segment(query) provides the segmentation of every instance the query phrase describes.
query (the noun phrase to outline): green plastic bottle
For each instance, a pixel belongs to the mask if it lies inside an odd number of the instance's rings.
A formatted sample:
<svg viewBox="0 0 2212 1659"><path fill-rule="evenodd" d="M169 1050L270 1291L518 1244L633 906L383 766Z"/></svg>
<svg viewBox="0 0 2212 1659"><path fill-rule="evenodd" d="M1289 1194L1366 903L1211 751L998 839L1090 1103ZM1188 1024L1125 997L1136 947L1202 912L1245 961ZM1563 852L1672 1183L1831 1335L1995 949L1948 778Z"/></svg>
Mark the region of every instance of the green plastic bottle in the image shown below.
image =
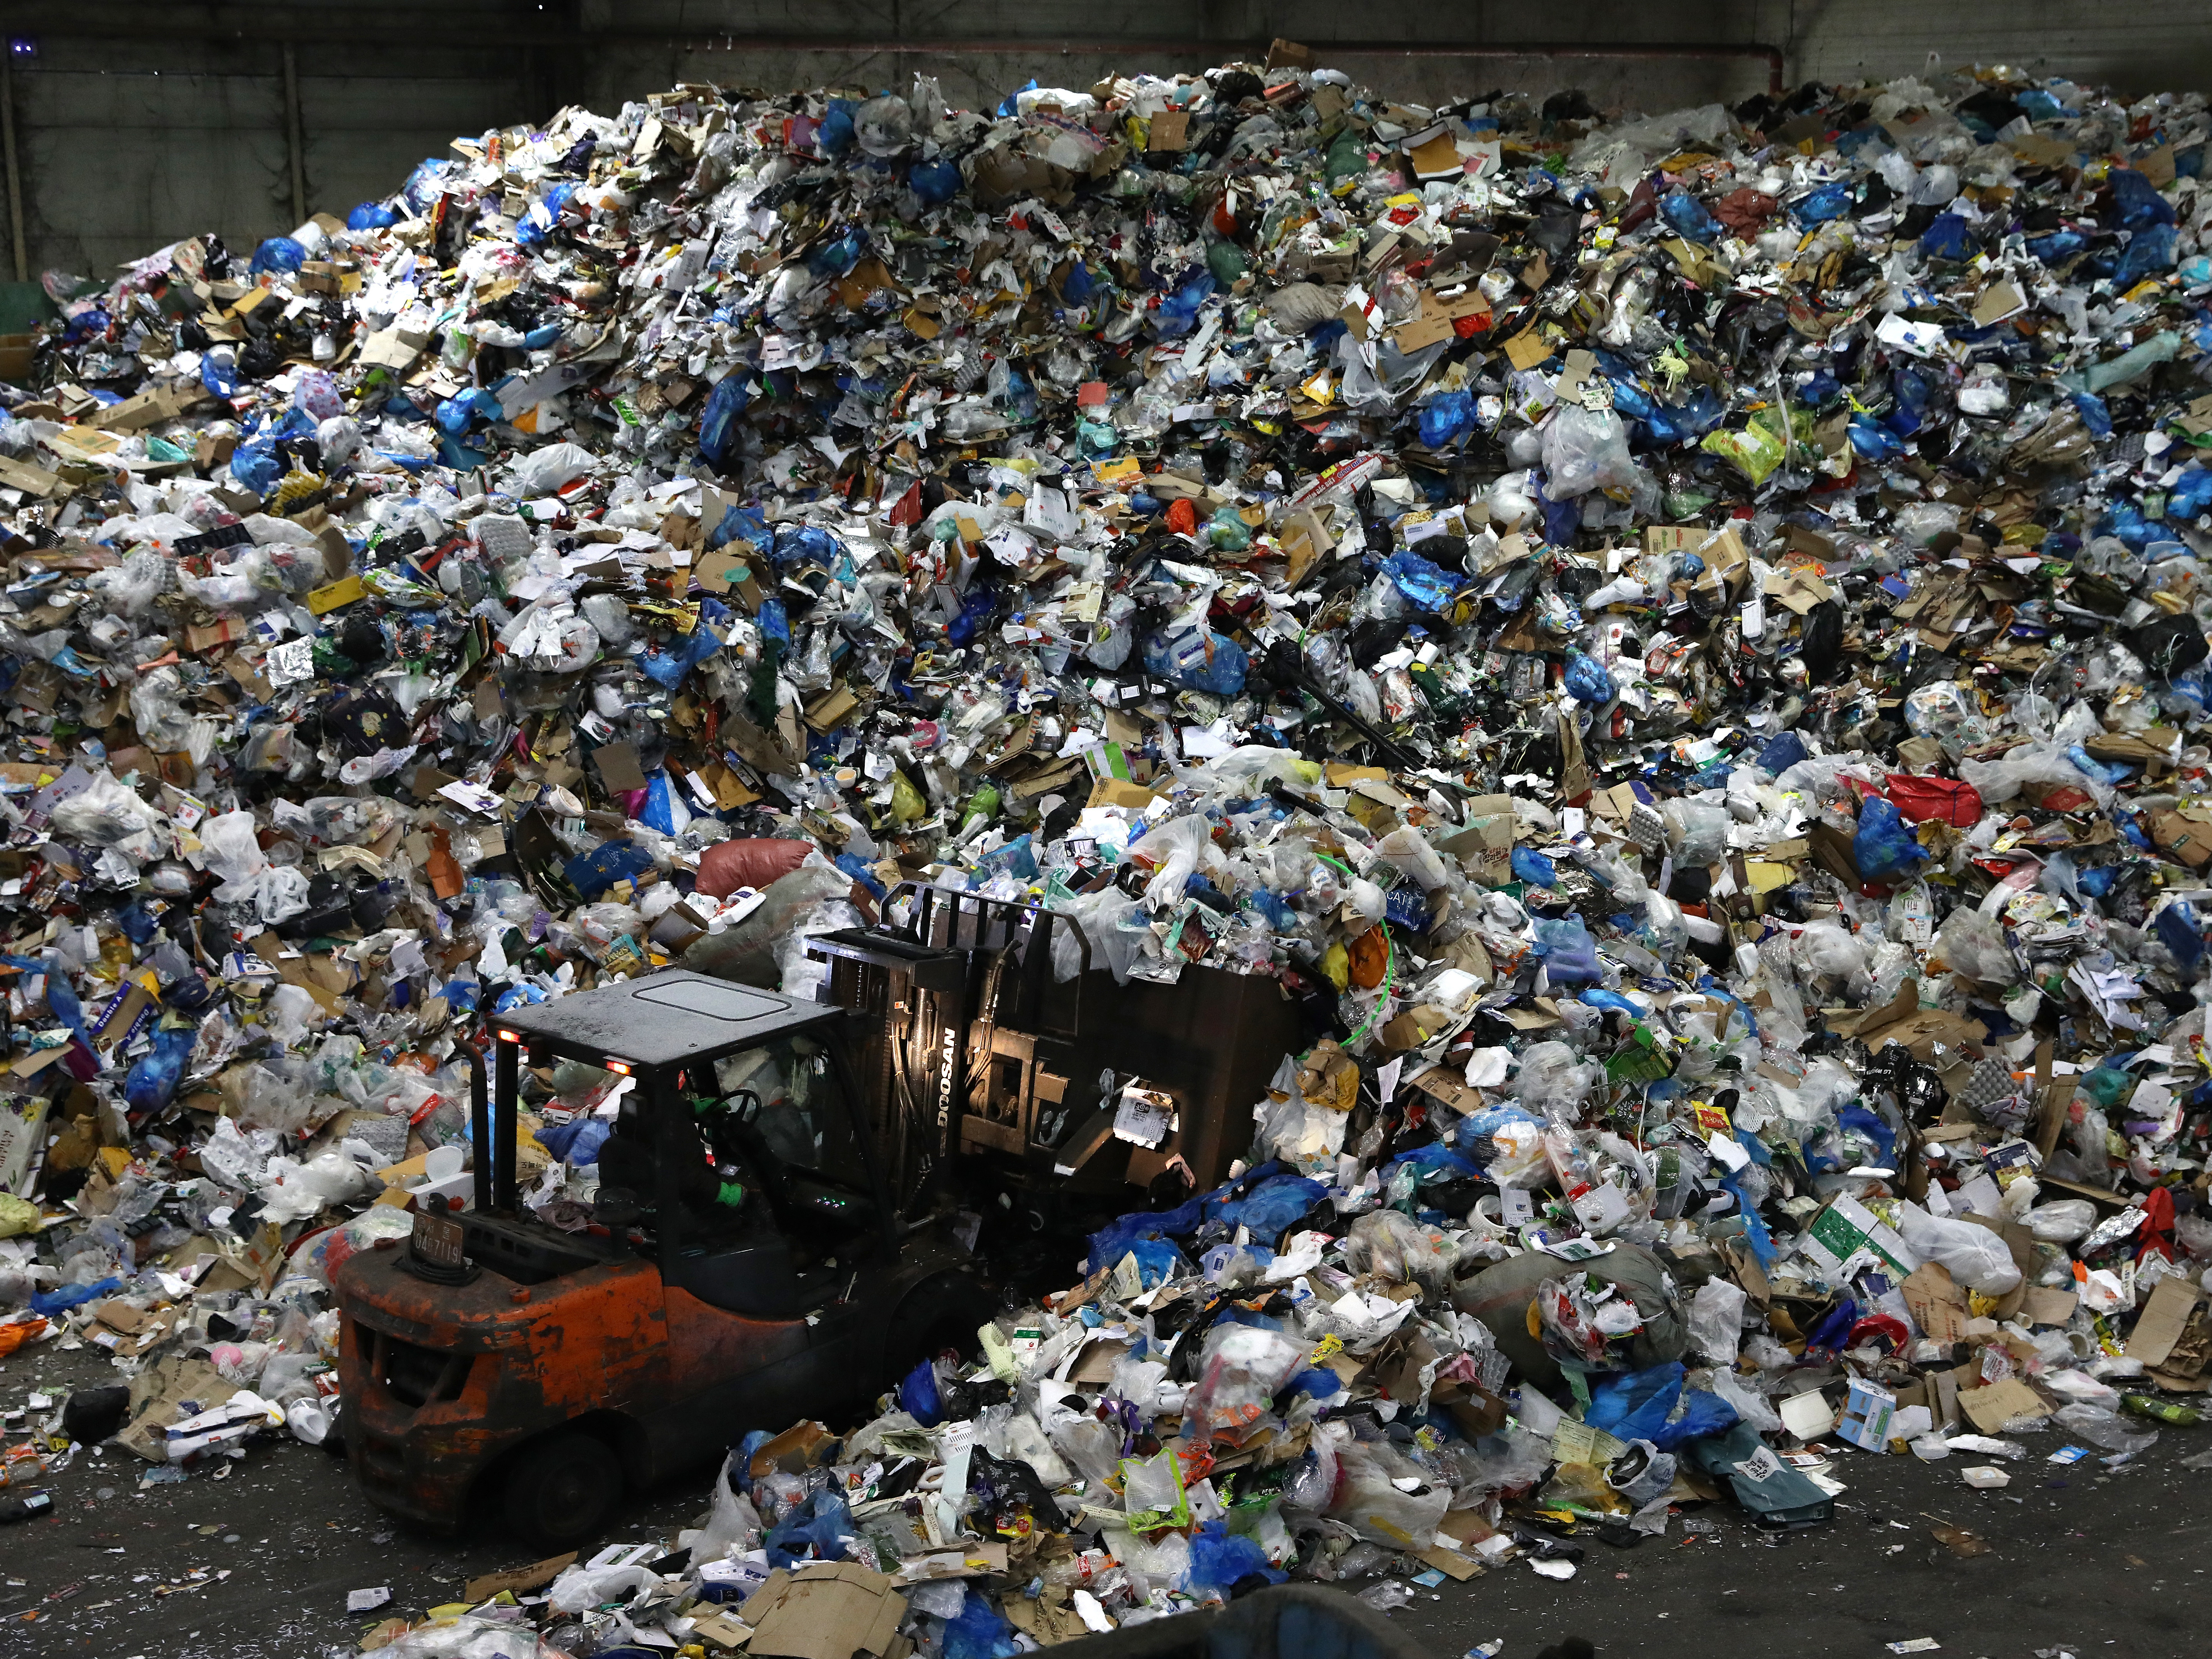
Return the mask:
<svg viewBox="0 0 2212 1659"><path fill-rule="evenodd" d="M2129 1393L2121 1396L2121 1407L2131 1414L2178 1426L2194 1426L2203 1420L2201 1413L2190 1407L2145 1395Z"/></svg>

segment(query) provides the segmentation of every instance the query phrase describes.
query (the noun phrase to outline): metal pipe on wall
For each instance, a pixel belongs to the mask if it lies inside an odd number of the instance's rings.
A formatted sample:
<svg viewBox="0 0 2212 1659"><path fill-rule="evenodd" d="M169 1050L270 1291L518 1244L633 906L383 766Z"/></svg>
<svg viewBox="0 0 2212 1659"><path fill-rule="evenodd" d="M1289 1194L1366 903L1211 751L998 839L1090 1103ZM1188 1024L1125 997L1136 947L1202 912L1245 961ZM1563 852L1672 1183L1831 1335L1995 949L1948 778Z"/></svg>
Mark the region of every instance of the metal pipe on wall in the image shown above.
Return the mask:
<svg viewBox="0 0 2212 1659"><path fill-rule="evenodd" d="M28 281L28 261L23 214L11 61L4 55L0 55L0 158L3 158L11 239L14 281L21 283Z"/></svg>
<svg viewBox="0 0 2212 1659"><path fill-rule="evenodd" d="M1237 52L1263 58L1268 42L1227 37L1070 39L856 38L824 35L700 34L655 27L592 27L523 16L488 27L448 14L390 6L371 15L214 3L184 13L167 4L110 4L55 16L50 5L0 0L0 27L21 27L49 36L105 37L120 32L134 39L235 45L242 37L337 45L417 45L433 37L447 48L481 46L511 51L532 47L592 51L625 46L757 52L880 53L902 56L1188 54L1209 58ZM1348 56L1491 59L1540 58L1639 61L1755 59L1768 65L1770 92L1784 91L1785 55L1783 47L1754 42L1607 46L1570 41L1401 43L1382 40L1307 42L1321 60Z"/></svg>
<svg viewBox="0 0 2212 1659"><path fill-rule="evenodd" d="M295 46L288 40L282 49L292 225L303 224L307 216L304 164L304 140Z"/></svg>

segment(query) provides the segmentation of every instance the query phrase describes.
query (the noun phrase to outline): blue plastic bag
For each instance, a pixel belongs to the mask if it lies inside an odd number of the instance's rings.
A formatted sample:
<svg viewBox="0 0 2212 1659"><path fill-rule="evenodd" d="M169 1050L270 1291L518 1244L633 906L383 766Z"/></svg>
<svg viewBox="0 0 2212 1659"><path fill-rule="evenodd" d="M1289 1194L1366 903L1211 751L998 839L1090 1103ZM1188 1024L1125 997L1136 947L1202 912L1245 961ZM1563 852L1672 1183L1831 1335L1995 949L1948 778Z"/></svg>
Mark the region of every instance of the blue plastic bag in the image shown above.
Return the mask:
<svg viewBox="0 0 2212 1659"><path fill-rule="evenodd" d="M854 100L834 98L828 100L828 106L816 134L817 146L823 155L833 158L842 155L853 145L856 138L854 112L858 106Z"/></svg>
<svg viewBox="0 0 2212 1659"><path fill-rule="evenodd" d="M1853 847L1855 862L1861 877L1869 882L1893 880L1906 873L1927 857L1894 804L1878 795L1867 799L1860 807Z"/></svg>
<svg viewBox="0 0 2212 1659"><path fill-rule="evenodd" d="M275 490L283 476L284 468L276 453L273 438L262 437L240 445L232 454L229 471L240 484L256 495L264 496Z"/></svg>
<svg viewBox="0 0 2212 1659"><path fill-rule="evenodd" d="M1010 1659L1021 1650L1014 1640L1012 1626L972 1586L967 1589L961 1613L945 1622L943 1636L943 1659Z"/></svg>
<svg viewBox="0 0 2212 1659"><path fill-rule="evenodd" d="M1938 259L1962 261L1972 258L1979 251L1978 241L1963 215L1948 212L1936 216L1922 235L1918 245L1921 252Z"/></svg>
<svg viewBox="0 0 2212 1659"><path fill-rule="evenodd" d="M1723 234L1720 223L1697 199L1678 186L1659 200L1658 214L1678 235L1694 242L1711 243Z"/></svg>
<svg viewBox="0 0 2212 1659"><path fill-rule="evenodd" d="M1218 632L1188 625L1162 631L1146 642L1142 659L1146 671L1189 688L1223 696L1235 696L1243 691L1249 665L1243 647Z"/></svg>
<svg viewBox="0 0 2212 1659"><path fill-rule="evenodd" d="M2193 908L2185 899L2170 903L2160 912L2154 924L2157 937L2184 967L2193 970L2204 954L2204 943Z"/></svg>
<svg viewBox="0 0 2212 1659"><path fill-rule="evenodd" d="M1261 1576L1272 1583L1285 1583L1287 1575L1271 1565L1262 1547L1251 1537L1229 1533L1222 1521L1202 1522L1190 1534L1190 1580L1194 1586L1209 1587L1225 1591L1247 1577Z"/></svg>
<svg viewBox="0 0 2212 1659"><path fill-rule="evenodd" d="M1852 207L1852 191L1849 185L1833 184L1816 189L1790 207L1790 214L1800 226L1808 228L1828 222L1844 215Z"/></svg>
<svg viewBox="0 0 2212 1659"><path fill-rule="evenodd" d="M599 1150L613 1130L610 1121L591 1115L582 1115L560 1125L550 1126L540 1130L536 1137L551 1157L577 1168L596 1164Z"/></svg>
<svg viewBox="0 0 2212 1659"><path fill-rule="evenodd" d="M610 842L571 859L564 867L564 877L586 902L596 900L619 880L632 879L654 866L652 856L630 841Z"/></svg>
<svg viewBox="0 0 2212 1659"><path fill-rule="evenodd" d="M1554 986L1574 987L1598 984L1603 979L1603 967L1597 956L1595 944L1578 915L1554 920L1538 919L1534 924L1539 946L1549 979Z"/></svg>
<svg viewBox="0 0 2212 1659"><path fill-rule="evenodd" d="M1481 1178L1482 1170L1465 1155L1439 1142L1433 1142L1395 1157L1386 1167L1386 1176L1402 1166L1413 1168L1419 1184Z"/></svg>
<svg viewBox="0 0 2212 1659"><path fill-rule="evenodd" d="M1808 751L1802 738L1795 730L1784 732L1766 742L1754 759L1753 765L1772 776L1778 776L1790 767L1808 758Z"/></svg>
<svg viewBox="0 0 2212 1659"><path fill-rule="evenodd" d="M2212 470L2191 463L2168 490L2166 509L2169 520L2190 520L2212 507Z"/></svg>
<svg viewBox="0 0 2212 1659"><path fill-rule="evenodd" d="M1407 601L1424 611L1437 614L1450 607L1457 586L1457 578L1412 550L1395 552L1384 562L1384 569L1396 589Z"/></svg>
<svg viewBox="0 0 2212 1659"><path fill-rule="evenodd" d="M1739 1419L1735 1408L1717 1395L1703 1389L1686 1389L1681 1397L1681 1415L1648 1437L1662 1451L1673 1452L1691 1443L1725 1431Z"/></svg>
<svg viewBox="0 0 2212 1659"><path fill-rule="evenodd" d="M897 1389L899 1406L925 1428L936 1426L942 1418L943 1407L933 1361L924 1358L902 1381Z"/></svg>
<svg viewBox="0 0 2212 1659"><path fill-rule="evenodd" d="M264 239L258 246L249 264L249 274L258 276L270 271L297 272L307 260L307 249L289 235Z"/></svg>
<svg viewBox="0 0 2212 1659"><path fill-rule="evenodd" d="M1593 1386L1585 1422L1624 1441L1639 1439L1656 1441L1683 1390L1686 1370L1679 1361L1604 1379Z"/></svg>
<svg viewBox="0 0 2212 1659"><path fill-rule="evenodd" d="M198 1036L197 1027L157 1028L149 1051L134 1062L125 1079L125 1094L131 1112L149 1112L167 1105L174 1094Z"/></svg>
<svg viewBox="0 0 2212 1659"><path fill-rule="evenodd" d="M763 1542L770 1566L791 1568L809 1559L832 1561L846 1559L849 1543L860 1535L841 1491L827 1486L809 1495L769 1532Z"/></svg>
<svg viewBox="0 0 2212 1659"><path fill-rule="evenodd" d="M29 1302L30 1312L48 1319L109 1295L121 1288L123 1282L119 1278L110 1277L89 1285L63 1286L52 1291L33 1293Z"/></svg>
<svg viewBox="0 0 2212 1659"><path fill-rule="evenodd" d="M2177 222L2177 210L2142 173L2130 168L2115 168L2108 174L2113 217L2120 228L2140 232L2155 226L2172 226Z"/></svg>
<svg viewBox="0 0 2212 1659"><path fill-rule="evenodd" d="M2117 786L2130 775L2131 769L2123 763L2101 762L2089 753L2084 745L2077 744L2069 746L2067 752L2069 762L2087 776L2106 787Z"/></svg>
<svg viewBox="0 0 2212 1659"><path fill-rule="evenodd" d="M673 786L665 769L657 769L647 780L646 801L637 815L637 820L664 834L672 836L678 833Z"/></svg>
<svg viewBox="0 0 2212 1659"><path fill-rule="evenodd" d="M381 201L368 201L357 204L347 216L347 228L356 231L389 228L398 222L398 216Z"/></svg>
<svg viewBox="0 0 2212 1659"><path fill-rule="evenodd" d="M840 853L834 861L837 867L851 876L879 902L886 898L889 890L875 873L872 867L856 853Z"/></svg>
<svg viewBox="0 0 2212 1659"><path fill-rule="evenodd" d="M702 412L699 458L715 471L725 471L731 453L735 423L749 405L750 396L749 373L742 368L732 369L716 383Z"/></svg>
<svg viewBox="0 0 2212 1659"><path fill-rule="evenodd" d="M2112 278L2115 289L2124 289L2148 277L2173 268L2177 261L2177 230L2170 224L2157 224L2135 233Z"/></svg>
<svg viewBox="0 0 2212 1659"><path fill-rule="evenodd" d="M1194 276L1176 290L1162 298L1156 308L1148 313L1148 319L1161 338L1172 339L1188 332L1195 324L1199 312L1217 288L1216 280L1211 274L1200 274Z"/></svg>
<svg viewBox="0 0 2212 1659"><path fill-rule="evenodd" d="M1564 684L1569 693L1582 702L1600 705L1612 702L1618 694L1613 678L1605 666L1595 659L1581 653L1576 653L1570 659L1564 674Z"/></svg>
<svg viewBox="0 0 2212 1659"><path fill-rule="evenodd" d="M1537 887L1550 888L1557 885L1558 875L1556 866L1552 860L1531 848L1517 844L1512 849L1510 856L1511 872L1515 879Z"/></svg>
<svg viewBox="0 0 2212 1659"><path fill-rule="evenodd" d="M671 691L680 687L693 668L720 649L722 643L703 623L689 635L672 638L665 648L655 645L635 653L633 659L643 675Z"/></svg>
<svg viewBox="0 0 2212 1659"><path fill-rule="evenodd" d="M941 204L959 192L963 182L958 166L950 160L940 159L932 161L917 162L909 171L908 185L925 208ZM1078 296L1070 292L1069 297L1079 304L1083 296Z"/></svg>
<svg viewBox="0 0 2212 1659"><path fill-rule="evenodd" d="M1233 1208L1235 1221L1247 1228L1254 1239L1273 1241L1310 1211L1329 1190L1326 1182L1285 1174L1265 1181L1238 1205L1224 1207L1224 1217Z"/></svg>
<svg viewBox="0 0 2212 1659"><path fill-rule="evenodd" d="M1419 428L1421 444L1429 448L1440 450L1474 429L1478 421L1474 393L1462 392L1440 394L1419 410Z"/></svg>

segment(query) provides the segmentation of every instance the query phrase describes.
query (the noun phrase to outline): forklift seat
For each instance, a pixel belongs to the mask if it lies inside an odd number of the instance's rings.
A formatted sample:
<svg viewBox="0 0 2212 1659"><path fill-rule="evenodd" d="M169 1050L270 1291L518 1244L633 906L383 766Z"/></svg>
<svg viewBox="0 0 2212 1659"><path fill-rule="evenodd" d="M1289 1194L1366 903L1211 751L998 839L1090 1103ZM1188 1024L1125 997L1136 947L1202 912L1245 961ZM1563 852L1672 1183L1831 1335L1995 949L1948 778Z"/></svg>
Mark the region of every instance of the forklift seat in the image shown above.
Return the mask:
<svg viewBox="0 0 2212 1659"><path fill-rule="evenodd" d="M796 1319L814 1310L835 1291L842 1273L835 1267L803 1272L799 1268L789 1240L775 1231L763 1227L744 1237L724 1243L679 1250L669 1283L717 1309L750 1318Z"/></svg>

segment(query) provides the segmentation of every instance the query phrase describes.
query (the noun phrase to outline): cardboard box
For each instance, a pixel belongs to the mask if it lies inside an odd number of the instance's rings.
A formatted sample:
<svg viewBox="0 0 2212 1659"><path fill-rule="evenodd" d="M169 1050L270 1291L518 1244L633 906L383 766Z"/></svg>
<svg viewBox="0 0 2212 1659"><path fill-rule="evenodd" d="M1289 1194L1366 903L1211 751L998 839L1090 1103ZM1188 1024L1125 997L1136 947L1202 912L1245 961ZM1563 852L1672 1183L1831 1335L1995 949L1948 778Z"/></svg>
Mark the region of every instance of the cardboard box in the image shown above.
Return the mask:
<svg viewBox="0 0 2212 1659"><path fill-rule="evenodd" d="M34 1155L43 1144L49 1103L44 1097L15 1100L0 1106L0 1190L20 1195Z"/></svg>
<svg viewBox="0 0 2212 1659"><path fill-rule="evenodd" d="M1865 1450L1878 1452L1887 1450L1889 1431L1897 1407L1896 1395L1863 1379L1853 1378L1850 1384L1848 1399L1836 1430L1837 1436Z"/></svg>

